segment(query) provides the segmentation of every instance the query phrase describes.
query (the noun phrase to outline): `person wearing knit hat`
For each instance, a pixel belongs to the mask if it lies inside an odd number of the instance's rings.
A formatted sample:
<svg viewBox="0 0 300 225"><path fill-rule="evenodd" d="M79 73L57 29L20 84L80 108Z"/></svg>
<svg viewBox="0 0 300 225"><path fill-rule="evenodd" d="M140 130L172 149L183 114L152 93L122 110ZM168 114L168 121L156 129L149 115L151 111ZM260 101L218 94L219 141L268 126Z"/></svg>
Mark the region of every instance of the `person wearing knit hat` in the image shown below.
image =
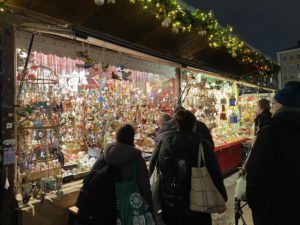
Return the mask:
<svg viewBox="0 0 300 225"><path fill-rule="evenodd" d="M247 177L246 175L247 184L246 191L247 201L252 211L254 225L294 225L298 219L300 196L300 165L299 161L300 157L300 82L296 81L292 81L287 83L284 87L276 93L272 103L274 114L269 123L259 131L255 142L246 165Z"/></svg>
<svg viewBox="0 0 300 225"><path fill-rule="evenodd" d="M273 109L274 111L278 111L280 109L285 106L288 107L296 107L300 108L300 82L296 81L293 81L286 83L284 88L278 91L274 97L273 102Z"/></svg>

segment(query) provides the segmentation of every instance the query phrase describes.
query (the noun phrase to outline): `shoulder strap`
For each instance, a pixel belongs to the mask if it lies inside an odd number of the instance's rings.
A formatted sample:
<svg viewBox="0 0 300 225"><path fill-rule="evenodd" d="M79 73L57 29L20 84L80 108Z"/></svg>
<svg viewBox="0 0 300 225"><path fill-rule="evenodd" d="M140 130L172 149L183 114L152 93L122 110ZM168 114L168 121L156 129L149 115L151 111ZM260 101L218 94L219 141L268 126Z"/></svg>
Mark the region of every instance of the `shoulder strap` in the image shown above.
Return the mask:
<svg viewBox="0 0 300 225"><path fill-rule="evenodd" d="M198 167L201 167L201 160L203 160L203 164L205 168L206 166L204 154L204 151L202 141L202 139L199 144L198 157Z"/></svg>

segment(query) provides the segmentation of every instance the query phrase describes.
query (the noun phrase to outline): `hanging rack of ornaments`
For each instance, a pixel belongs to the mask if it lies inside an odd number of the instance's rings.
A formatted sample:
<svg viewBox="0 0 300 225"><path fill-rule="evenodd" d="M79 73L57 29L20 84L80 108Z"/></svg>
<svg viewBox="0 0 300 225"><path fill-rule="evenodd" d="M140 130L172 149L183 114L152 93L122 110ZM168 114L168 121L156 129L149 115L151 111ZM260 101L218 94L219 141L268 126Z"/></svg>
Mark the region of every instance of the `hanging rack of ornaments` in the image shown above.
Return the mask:
<svg viewBox="0 0 300 225"><path fill-rule="evenodd" d="M180 4L175 0L129 0L131 4L138 4L142 10L146 10L154 15L161 23L162 27L171 28L173 32L177 33L182 32L195 32L199 35L208 37L209 46L213 48L225 48L231 56L238 59L240 63L245 64L253 65L257 71L259 77L271 78L275 70L275 66L271 60L266 58L263 54L252 48L246 44L237 36L233 34L233 28L230 26L222 27L217 21L213 12L212 11L204 12L198 9L194 11L189 11L184 4ZM96 6L101 6L105 4L116 4L116 0L95 0Z"/></svg>
<svg viewBox="0 0 300 225"><path fill-rule="evenodd" d="M48 193L54 190L59 197L64 194L61 190L62 182L61 168L64 163L64 159L60 149L59 123L60 113L60 107L55 97L55 93L58 86L58 78L55 72L48 67L41 65L32 65L25 71L24 76L20 73L17 76L17 85L23 84L21 90L16 108L17 128L17 152L18 156L17 177L17 190L22 196L22 200L24 204L28 203L31 198L39 199L43 204Z"/></svg>

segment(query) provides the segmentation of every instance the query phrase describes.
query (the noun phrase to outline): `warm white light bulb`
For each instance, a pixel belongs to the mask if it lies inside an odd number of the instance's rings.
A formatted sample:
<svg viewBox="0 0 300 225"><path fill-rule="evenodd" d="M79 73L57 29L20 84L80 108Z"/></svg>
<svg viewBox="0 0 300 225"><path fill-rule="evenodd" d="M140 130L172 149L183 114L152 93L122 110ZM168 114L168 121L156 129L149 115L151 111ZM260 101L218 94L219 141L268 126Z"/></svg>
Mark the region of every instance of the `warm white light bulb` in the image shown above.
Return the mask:
<svg viewBox="0 0 300 225"><path fill-rule="evenodd" d="M102 6L105 2L104 0L94 0L96 5L98 6Z"/></svg>

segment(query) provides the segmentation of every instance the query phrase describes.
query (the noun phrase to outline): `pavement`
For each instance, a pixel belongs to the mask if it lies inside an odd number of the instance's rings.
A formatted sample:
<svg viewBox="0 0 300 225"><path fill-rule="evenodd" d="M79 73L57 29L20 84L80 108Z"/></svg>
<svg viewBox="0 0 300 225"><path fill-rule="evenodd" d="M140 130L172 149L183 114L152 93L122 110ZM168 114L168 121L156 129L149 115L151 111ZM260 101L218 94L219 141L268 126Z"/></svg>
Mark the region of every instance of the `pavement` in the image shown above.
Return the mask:
<svg viewBox="0 0 300 225"><path fill-rule="evenodd" d="M235 225L235 217L234 200L234 196L236 181L238 178L238 173L235 173L229 176L230 177L225 178L224 182L227 192L228 196L228 200L226 204L227 208L227 209L224 213L220 214L212 214L213 224L214 225ZM242 220L240 218L238 225L253 225L252 217L250 208L249 208L247 204L242 210L243 212L243 216L245 220L246 224L243 224Z"/></svg>

